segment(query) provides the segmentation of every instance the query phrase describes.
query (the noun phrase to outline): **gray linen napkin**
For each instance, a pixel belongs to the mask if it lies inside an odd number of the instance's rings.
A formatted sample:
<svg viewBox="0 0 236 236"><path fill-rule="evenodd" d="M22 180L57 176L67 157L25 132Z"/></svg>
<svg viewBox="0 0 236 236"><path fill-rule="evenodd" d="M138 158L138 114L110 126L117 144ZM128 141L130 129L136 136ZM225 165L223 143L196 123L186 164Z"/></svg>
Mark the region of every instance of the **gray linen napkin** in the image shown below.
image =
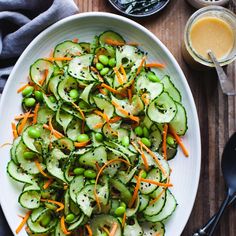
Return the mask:
<svg viewBox="0 0 236 236"><path fill-rule="evenodd" d="M78 9L75 3L71 0L0 0L0 94L4 86L6 80L13 66L17 59L23 51L28 45L39 33L50 25L56 22L61 19L78 12Z"/></svg>

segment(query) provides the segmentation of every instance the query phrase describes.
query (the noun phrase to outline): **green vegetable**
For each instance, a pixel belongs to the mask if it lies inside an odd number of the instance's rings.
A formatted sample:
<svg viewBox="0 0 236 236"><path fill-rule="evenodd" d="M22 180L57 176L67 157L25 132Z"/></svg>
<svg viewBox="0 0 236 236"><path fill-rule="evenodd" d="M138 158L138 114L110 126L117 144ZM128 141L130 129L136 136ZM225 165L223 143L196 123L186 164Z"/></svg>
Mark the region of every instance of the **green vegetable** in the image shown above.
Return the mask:
<svg viewBox="0 0 236 236"><path fill-rule="evenodd" d="M35 88L31 86L28 86L22 91L22 95L25 97L29 96L33 93L34 89Z"/></svg>
<svg viewBox="0 0 236 236"><path fill-rule="evenodd" d="M151 143L148 139L144 137L144 138L141 139L141 142L148 147L151 147Z"/></svg>
<svg viewBox="0 0 236 236"><path fill-rule="evenodd" d="M104 68L103 64L99 63L96 63L96 67L98 71L99 69L99 71L103 69Z"/></svg>
<svg viewBox="0 0 236 236"><path fill-rule="evenodd" d="M75 215L72 213L71 213L67 215L66 218L66 222L68 223L72 222L75 218Z"/></svg>
<svg viewBox="0 0 236 236"><path fill-rule="evenodd" d="M119 207L115 210L115 214L118 216L120 216L124 214L126 210L125 207L121 206Z"/></svg>
<svg viewBox="0 0 236 236"><path fill-rule="evenodd" d="M82 109L86 109L88 106L88 104L84 101L83 100L79 102L79 107Z"/></svg>
<svg viewBox="0 0 236 236"><path fill-rule="evenodd" d="M37 155L33 152L27 151L28 152L24 152L23 157L28 160L32 159Z"/></svg>
<svg viewBox="0 0 236 236"><path fill-rule="evenodd" d="M34 93L36 100L40 102L43 101L43 96L42 92L38 91L35 91Z"/></svg>
<svg viewBox="0 0 236 236"><path fill-rule="evenodd" d="M115 58L111 58L109 61L108 65L111 67L114 67L116 65L116 61Z"/></svg>
<svg viewBox="0 0 236 236"><path fill-rule="evenodd" d="M78 167L74 169L73 172L75 175L80 175L84 173L85 169L80 167Z"/></svg>
<svg viewBox="0 0 236 236"><path fill-rule="evenodd" d="M171 145L169 146L174 146L175 145L175 141L173 137L169 135L167 135L167 139L166 140L167 144Z"/></svg>
<svg viewBox="0 0 236 236"><path fill-rule="evenodd" d="M89 141L89 136L86 134L81 134L77 137L77 141L81 143Z"/></svg>
<svg viewBox="0 0 236 236"><path fill-rule="evenodd" d="M56 101L56 98L55 97L51 95L52 96L49 96L50 101L53 103L57 102Z"/></svg>
<svg viewBox="0 0 236 236"><path fill-rule="evenodd" d="M143 131L142 127L139 126L134 129L136 130L134 130L136 135L140 137L143 135Z"/></svg>
<svg viewBox="0 0 236 236"><path fill-rule="evenodd" d="M103 77L105 75L109 72L109 68L105 67L100 71L100 73Z"/></svg>
<svg viewBox="0 0 236 236"><path fill-rule="evenodd" d="M36 101L34 98L25 98L24 103L26 107L33 107L35 105Z"/></svg>
<svg viewBox="0 0 236 236"><path fill-rule="evenodd" d="M50 214L45 214L41 220L41 224L43 227L47 227L49 224L51 220L51 218Z"/></svg>
<svg viewBox="0 0 236 236"><path fill-rule="evenodd" d="M84 176L87 178L92 179L96 178L96 172L93 170L85 170L84 172Z"/></svg>
<svg viewBox="0 0 236 236"><path fill-rule="evenodd" d="M108 57L104 55L99 55L98 60L104 65L108 65L109 61Z"/></svg>
<svg viewBox="0 0 236 236"><path fill-rule="evenodd" d="M129 147L130 141L128 136L124 136L121 141L123 146L127 147L128 145Z"/></svg>
<svg viewBox="0 0 236 236"><path fill-rule="evenodd" d="M150 132L149 134L149 130L145 127L143 127L143 135L144 137L149 138Z"/></svg>
<svg viewBox="0 0 236 236"><path fill-rule="evenodd" d="M145 170L142 170L141 177L142 178L146 178L147 176L147 174Z"/></svg>
<svg viewBox="0 0 236 236"><path fill-rule="evenodd" d="M152 72L148 72L147 76L150 81L155 82L160 82L160 79L155 75L156 74Z"/></svg>
<svg viewBox="0 0 236 236"><path fill-rule="evenodd" d="M96 133L95 136L96 141L101 142L103 141L103 135L100 133Z"/></svg>
<svg viewBox="0 0 236 236"><path fill-rule="evenodd" d="M69 96L73 99L77 99L79 95L79 93L77 89L73 89L69 92Z"/></svg>
<svg viewBox="0 0 236 236"><path fill-rule="evenodd" d="M28 130L28 134L30 137L35 139L40 137L41 135L41 133L39 129L32 127L31 126Z"/></svg>

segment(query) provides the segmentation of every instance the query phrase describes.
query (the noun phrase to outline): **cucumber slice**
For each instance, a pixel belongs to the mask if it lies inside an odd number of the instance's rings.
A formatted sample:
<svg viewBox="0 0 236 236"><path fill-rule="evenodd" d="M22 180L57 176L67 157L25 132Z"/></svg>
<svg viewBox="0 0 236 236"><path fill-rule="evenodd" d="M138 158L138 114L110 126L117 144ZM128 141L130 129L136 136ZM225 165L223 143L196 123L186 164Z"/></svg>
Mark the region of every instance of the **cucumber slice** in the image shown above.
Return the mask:
<svg viewBox="0 0 236 236"><path fill-rule="evenodd" d="M30 190L29 190L21 193L18 199L18 201L22 207L29 209L37 209L40 205L40 200L41 196L40 191Z"/></svg>
<svg viewBox="0 0 236 236"><path fill-rule="evenodd" d="M57 140L53 142L53 145L59 149L65 154L68 155L75 149L73 141L66 137L61 137L63 138L57 139Z"/></svg>
<svg viewBox="0 0 236 236"><path fill-rule="evenodd" d="M109 142L105 141L104 144L106 144L108 146L118 150L119 151L123 153L129 157L131 157L135 155L136 154L132 152L127 148L115 142Z"/></svg>
<svg viewBox="0 0 236 236"><path fill-rule="evenodd" d="M69 75L73 76L73 77L83 81L94 81L94 79L91 74L89 68L89 66L91 66L93 58L93 54L84 54L86 55L79 56L70 61L69 65L68 70Z"/></svg>
<svg viewBox="0 0 236 236"><path fill-rule="evenodd" d="M171 97L165 92L163 92L163 93L156 98L156 99L151 102L147 109L147 114L152 121L159 123L168 123L171 121L172 121L176 114L177 110L176 104L175 103Z"/></svg>
<svg viewBox="0 0 236 236"><path fill-rule="evenodd" d="M124 230L123 235L126 236L134 236L143 235L143 230L141 226L139 224L136 218L134 218L134 224L130 225L127 225L127 223L124 227Z"/></svg>
<svg viewBox="0 0 236 236"><path fill-rule="evenodd" d="M128 173L124 171L119 171L117 178L123 183L126 184L131 181L134 176L136 171L137 171L138 167L137 166L133 168L132 168L129 173Z"/></svg>
<svg viewBox="0 0 236 236"><path fill-rule="evenodd" d="M47 60L43 59L39 59L33 63L30 67L30 79L39 86L41 87L41 86L40 82L45 75L45 71L47 71L47 75L46 79L44 83L47 84L49 80L49 79L52 75L54 70L54 66L53 63Z"/></svg>
<svg viewBox="0 0 236 236"><path fill-rule="evenodd" d="M125 41L121 35L113 31L109 30L110 31L106 31L102 33L99 37L99 43L102 45L106 44L106 40L111 40L121 43L125 43Z"/></svg>
<svg viewBox="0 0 236 236"><path fill-rule="evenodd" d="M7 172L11 178L15 180L16 181L24 183L33 184L34 182L34 177L31 175L24 172L23 171L23 170L12 161L9 161L7 167Z"/></svg>
<svg viewBox="0 0 236 236"><path fill-rule="evenodd" d="M53 94L57 100L60 100L60 97L58 93L57 88L58 84L65 78L61 75L56 75L58 76L55 76L51 78L50 79L48 85L48 92L49 90L52 94L53 92Z"/></svg>
<svg viewBox="0 0 236 236"><path fill-rule="evenodd" d="M118 123L114 123L110 124L110 127L109 124L105 123L102 128L102 132L106 138L107 137L109 139L116 139L117 137L117 130L120 126L121 122L116 122Z"/></svg>
<svg viewBox="0 0 236 236"><path fill-rule="evenodd" d="M143 182L141 182L140 188L140 192L143 194L149 194L153 192L157 187L156 185L151 184ZM160 170L155 168L148 172L147 177L145 178L152 180L156 180L154 181L160 182L161 178Z"/></svg>
<svg viewBox="0 0 236 236"><path fill-rule="evenodd" d="M141 225L144 231L143 236L154 236L152 235L164 236L165 234L165 227L163 223L161 222L152 223L150 222L144 222L146 223L142 223Z"/></svg>
<svg viewBox="0 0 236 236"><path fill-rule="evenodd" d="M77 203L77 196L84 186L85 178L81 175L82 176L78 176L74 177L70 184L69 189L70 198L72 199L74 203Z"/></svg>
<svg viewBox="0 0 236 236"><path fill-rule="evenodd" d="M68 226L68 231L71 231L76 229L83 223L85 216L86 215L82 214L77 221L72 224L70 224L69 228Z"/></svg>
<svg viewBox="0 0 236 236"><path fill-rule="evenodd" d="M164 88L165 92L166 92L171 96L173 100L177 102L181 102L182 98L180 93L178 89L175 86L170 79L170 78L167 74L161 81L161 82L164 86Z"/></svg>
<svg viewBox="0 0 236 236"><path fill-rule="evenodd" d="M150 197L148 196L150 195L147 195L139 194L140 204L139 205L138 212L141 212L145 210L148 206Z"/></svg>
<svg viewBox="0 0 236 236"><path fill-rule="evenodd" d="M97 163L102 166L103 164L107 162L107 154L106 150L104 146L100 146L96 148L95 148L90 151L87 152L81 156L80 155L79 162L80 164L84 166L94 167L92 168L96 169L96 163Z"/></svg>
<svg viewBox="0 0 236 236"><path fill-rule="evenodd" d="M184 106L179 103L176 102L177 111L176 115L170 123L171 126L173 127L177 134L183 136L186 132L188 128L187 123L187 116L186 111L184 107Z"/></svg>
<svg viewBox="0 0 236 236"><path fill-rule="evenodd" d="M123 137L127 137L125 136L129 137L129 131L128 130L123 128L119 128L118 130L117 128L118 138L118 142L121 143Z"/></svg>
<svg viewBox="0 0 236 236"><path fill-rule="evenodd" d="M83 91L80 96L80 100L81 99L87 103L89 104L90 102L90 96L92 92L93 86L94 88L95 83L92 83L88 85Z"/></svg>
<svg viewBox="0 0 236 236"><path fill-rule="evenodd" d="M98 59L99 55L105 55L109 57L114 58L115 56L115 52L116 54L115 48L109 45L104 45L104 46L96 48L95 53L95 54Z"/></svg>
<svg viewBox="0 0 236 236"><path fill-rule="evenodd" d="M90 43L84 42L80 42L79 44L81 47L83 51L83 54L88 53L90 53Z"/></svg>
<svg viewBox="0 0 236 236"><path fill-rule="evenodd" d="M30 216L30 217L32 221L33 222L34 222L38 221L41 216L50 211L50 209L43 207L38 207L38 208L33 210Z"/></svg>
<svg viewBox="0 0 236 236"><path fill-rule="evenodd" d="M68 138L69 138L74 141L76 141L79 134L80 135L81 133L81 125L82 125L80 120L75 118L74 118L67 127L66 133Z"/></svg>
<svg viewBox="0 0 236 236"><path fill-rule="evenodd" d="M101 132L101 127L96 127L97 124L104 123L103 119L99 116L95 114L90 114L86 116L86 123L90 130L92 130L96 132Z"/></svg>
<svg viewBox="0 0 236 236"><path fill-rule="evenodd" d="M84 52L80 44L70 41L64 41L56 46L54 50L53 56L57 58L58 57L71 57L79 55ZM56 61L56 64L60 67L61 67L66 63L64 63L60 61Z"/></svg>
<svg viewBox="0 0 236 236"><path fill-rule="evenodd" d="M66 132L68 126L72 120L73 119L73 115L70 114L66 112L60 108L58 108L56 114L56 119L57 123L61 125L63 129L64 132Z"/></svg>
<svg viewBox="0 0 236 236"><path fill-rule="evenodd" d="M135 200L135 205L131 208L127 208L126 211L126 216L129 217L134 217L135 215L138 211L140 203L140 199L138 194L136 201Z"/></svg>
<svg viewBox="0 0 236 236"><path fill-rule="evenodd" d="M149 93L149 98L152 100L159 96L163 91L164 87L162 83L154 82L150 81L143 72L138 78L136 82L135 86L138 92L139 93L141 94L147 92Z"/></svg>
<svg viewBox="0 0 236 236"><path fill-rule="evenodd" d="M54 232L54 234L50 235L52 236L52 235L57 236L65 236L67 235L63 233L62 228L60 222L61 221L59 221L56 226Z"/></svg>
<svg viewBox="0 0 236 236"><path fill-rule="evenodd" d="M165 190L164 192L162 187L158 187L154 192L153 194L152 192L152 196L155 196L155 198L159 198L155 203L151 204L148 205L146 209L145 209L143 213L145 214L143 215L150 216L157 215L163 208L165 204L166 200L166 192Z"/></svg>
<svg viewBox="0 0 236 236"><path fill-rule="evenodd" d="M45 106L41 106L39 109L37 116L37 123L39 123L46 124L49 120L49 119L53 117L55 113L52 110Z"/></svg>
<svg viewBox="0 0 236 236"><path fill-rule="evenodd" d="M98 96L94 96L93 98L96 105L99 109L104 111L104 113L108 116L109 120L113 115L114 111L114 107L113 106L109 101L102 97Z"/></svg>
<svg viewBox="0 0 236 236"><path fill-rule="evenodd" d="M47 107L53 111L57 111L58 106L57 102L52 102L49 97L45 94L43 92L43 98L45 103Z"/></svg>
<svg viewBox="0 0 236 236"><path fill-rule="evenodd" d="M116 218L110 215L99 215L97 216L91 220L91 227L93 234L93 236L101 236L102 233L101 230L102 227L108 227L106 226L113 227L111 226L115 223L117 224L117 228L115 232L114 236L122 236L122 233L120 224Z"/></svg>
<svg viewBox="0 0 236 236"><path fill-rule="evenodd" d="M67 76L69 77L67 77L59 83L57 89L58 93L61 98L62 99L66 102L74 102L78 99L74 98L74 99L70 97L69 92L70 90L74 89L78 89L78 84L75 78L71 77Z"/></svg>
<svg viewBox="0 0 236 236"><path fill-rule="evenodd" d="M20 136L15 139L14 140L12 146L10 150L11 160L16 164L18 164L17 158L15 154L16 149L18 145L21 140L21 137Z"/></svg>
<svg viewBox="0 0 236 236"><path fill-rule="evenodd" d="M71 114L76 117L82 120L83 119L80 112L72 107L68 104L63 104L62 106L61 104L61 109L62 109L68 113Z"/></svg>
<svg viewBox="0 0 236 236"><path fill-rule="evenodd" d="M177 206L177 203L175 198L172 193L171 193L169 189L167 189L166 194L166 200L165 204L163 208L157 215L149 216L145 216L145 218L147 221L154 222L158 222L162 221L166 219L171 215L172 215L175 210Z"/></svg>
<svg viewBox="0 0 236 236"><path fill-rule="evenodd" d="M151 146L152 151L157 151L159 149L160 145L162 142L162 136L160 131L158 128L150 134L150 137L149 137L152 144L152 148Z"/></svg>

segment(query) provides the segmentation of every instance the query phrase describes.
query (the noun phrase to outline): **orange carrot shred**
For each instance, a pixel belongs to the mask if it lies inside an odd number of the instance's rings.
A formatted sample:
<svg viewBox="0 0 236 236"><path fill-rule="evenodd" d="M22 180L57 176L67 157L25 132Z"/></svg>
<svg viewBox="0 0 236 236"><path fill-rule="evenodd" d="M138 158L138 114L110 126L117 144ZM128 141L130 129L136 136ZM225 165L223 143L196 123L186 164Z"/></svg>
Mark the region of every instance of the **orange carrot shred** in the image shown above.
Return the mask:
<svg viewBox="0 0 236 236"><path fill-rule="evenodd" d="M54 62L52 61L69 61L73 59L74 58L66 57L48 57L50 58L46 58L46 60Z"/></svg>
<svg viewBox="0 0 236 236"><path fill-rule="evenodd" d="M123 76L123 78L124 82L127 82L127 77L126 72L122 64L121 63L120 69Z"/></svg>
<svg viewBox="0 0 236 236"><path fill-rule="evenodd" d="M49 71L47 70L49 69L45 69L44 72L42 79L39 80L38 83L39 84L42 86L46 79L47 79Z"/></svg>
<svg viewBox="0 0 236 236"><path fill-rule="evenodd" d="M124 228L126 221L126 212L125 212L122 219L122 227Z"/></svg>
<svg viewBox="0 0 236 236"><path fill-rule="evenodd" d="M102 229L106 234L106 235L110 235L110 234L109 230L105 227L101 227Z"/></svg>
<svg viewBox="0 0 236 236"><path fill-rule="evenodd" d="M118 91L108 85L104 83L103 84L102 82L101 87L105 88L111 92L115 94L122 95L120 96L125 96L125 95Z"/></svg>
<svg viewBox="0 0 236 236"><path fill-rule="evenodd" d="M95 129L103 128L101 127L105 124L101 122L99 123L98 123L92 127L94 128Z"/></svg>
<svg viewBox="0 0 236 236"><path fill-rule="evenodd" d="M164 193L165 192L165 188L163 188L163 189L158 195L158 196L149 202L149 205L152 205L159 200Z"/></svg>
<svg viewBox="0 0 236 236"><path fill-rule="evenodd" d="M65 136L53 128L52 123L52 119L50 116L49 121L49 127L51 131L56 138L61 138Z"/></svg>
<svg viewBox="0 0 236 236"><path fill-rule="evenodd" d="M93 234L91 227L87 224L85 226L89 235L90 236L94 235Z"/></svg>
<svg viewBox="0 0 236 236"><path fill-rule="evenodd" d="M107 94L105 90L100 88L99 87L99 92L104 95L106 96Z"/></svg>
<svg viewBox="0 0 236 236"><path fill-rule="evenodd" d="M56 212L58 212L64 209L64 204L60 202L54 200L48 199L40 199L41 202L47 202L52 203L59 206L59 208L57 208Z"/></svg>
<svg viewBox="0 0 236 236"><path fill-rule="evenodd" d="M77 43L79 42L79 39L75 37L72 41L72 42Z"/></svg>
<svg viewBox="0 0 236 236"><path fill-rule="evenodd" d="M115 73L118 80L119 84L123 84L123 80L121 76L121 75L116 67L113 68L113 69Z"/></svg>
<svg viewBox="0 0 236 236"><path fill-rule="evenodd" d="M22 121L19 126L18 131L19 135L20 134L22 133L27 121L30 114L30 110L29 112L27 112L22 120Z"/></svg>
<svg viewBox="0 0 236 236"><path fill-rule="evenodd" d="M43 188L43 189L47 189L51 184L53 181L53 179L49 179L44 183Z"/></svg>
<svg viewBox="0 0 236 236"><path fill-rule="evenodd" d="M16 115L14 119L16 120L20 120L24 118L26 114L27 113L23 114L17 116ZM34 117L34 114L31 114L27 117L30 118Z"/></svg>
<svg viewBox="0 0 236 236"><path fill-rule="evenodd" d="M146 67L149 68L154 68L152 67L157 68L165 68L165 65L161 63L150 63L146 64Z"/></svg>
<svg viewBox="0 0 236 236"><path fill-rule="evenodd" d="M128 91L128 98L130 105L132 101L132 89L130 88L126 91Z"/></svg>
<svg viewBox="0 0 236 236"><path fill-rule="evenodd" d="M85 116L83 112L80 107L73 102L72 101L72 105L79 111L81 115L83 120L85 120Z"/></svg>
<svg viewBox="0 0 236 236"><path fill-rule="evenodd" d="M78 143L80 142L74 142L74 146L78 148L81 148L87 146L90 142L90 140L87 140L89 141Z"/></svg>
<svg viewBox="0 0 236 236"><path fill-rule="evenodd" d="M47 178L51 178L43 171L41 164L37 161L39 160L36 160L34 161L37 168L42 175Z"/></svg>
<svg viewBox="0 0 236 236"><path fill-rule="evenodd" d="M101 77L99 72L96 68L91 66L90 69L96 73L100 82L104 82L103 78Z"/></svg>
<svg viewBox="0 0 236 236"><path fill-rule="evenodd" d="M118 116L116 116L112 118L108 121L111 123L115 123L121 120L122 118Z"/></svg>
<svg viewBox="0 0 236 236"><path fill-rule="evenodd" d="M140 64L137 70L136 75L139 75L144 64L146 59L146 57L145 55L142 59Z"/></svg>
<svg viewBox="0 0 236 236"><path fill-rule="evenodd" d="M128 203L129 208L133 208L132 207L138 195L139 188L140 188L141 181L142 169L139 173L137 180L137 181L134 191L132 198L129 203L129 205Z"/></svg>
<svg viewBox="0 0 236 236"><path fill-rule="evenodd" d="M118 227L118 224L117 223L113 223L109 236L114 236Z"/></svg>
<svg viewBox="0 0 236 236"><path fill-rule="evenodd" d="M141 98L145 105L147 106L148 105L150 101L148 97L147 98L148 94L147 93L143 93L145 94L142 94Z"/></svg>
<svg viewBox="0 0 236 236"><path fill-rule="evenodd" d="M40 105L38 102L37 105L35 107L33 120L33 124L36 124L37 122L38 111L40 106Z"/></svg>
<svg viewBox="0 0 236 236"><path fill-rule="evenodd" d="M17 228L15 232L16 232L17 235L22 229L26 223L31 214L31 211L28 211L26 214Z"/></svg>
<svg viewBox="0 0 236 236"><path fill-rule="evenodd" d="M15 140L18 136L18 134L16 128L16 124L12 122L11 124L12 128L13 136Z"/></svg>
<svg viewBox="0 0 236 236"><path fill-rule="evenodd" d="M168 129L168 124L165 123L164 126L162 134L163 132L163 140L162 144L163 156L166 161L167 159L167 146L166 142Z"/></svg>
<svg viewBox="0 0 236 236"><path fill-rule="evenodd" d="M107 39L106 38L105 43L113 46L122 46L126 44L117 40L109 39Z"/></svg>
<svg viewBox="0 0 236 236"><path fill-rule="evenodd" d="M141 178L140 181L143 182L148 183L159 186L166 187L171 187L174 185L169 183L165 183L159 182L154 180ZM135 180L136 178L138 181L139 176L135 176Z"/></svg>
<svg viewBox="0 0 236 236"><path fill-rule="evenodd" d="M62 232L66 235L72 234L71 233L71 232L67 230L65 223L65 220L64 215L63 215L60 220L60 224Z"/></svg>
<svg viewBox="0 0 236 236"><path fill-rule="evenodd" d="M189 156L189 152L188 151L184 145L181 139L178 135L173 128L174 127L169 126L170 133L171 133L176 140L177 144L178 143L182 150L185 156L187 157Z"/></svg>
<svg viewBox="0 0 236 236"><path fill-rule="evenodd" d="M29 86L28 82L27 84L24 85L17 90L17 94L18 93L22 92L25 88Z"/></svg>

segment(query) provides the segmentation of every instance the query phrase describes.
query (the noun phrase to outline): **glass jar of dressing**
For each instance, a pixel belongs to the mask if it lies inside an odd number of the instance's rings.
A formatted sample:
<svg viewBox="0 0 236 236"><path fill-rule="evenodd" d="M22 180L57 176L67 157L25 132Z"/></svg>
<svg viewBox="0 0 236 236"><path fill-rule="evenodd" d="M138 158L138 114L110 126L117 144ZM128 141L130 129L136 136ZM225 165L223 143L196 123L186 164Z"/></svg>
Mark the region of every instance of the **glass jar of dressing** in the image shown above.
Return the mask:
<svg viewBox="0 0 236 236"><path fill-rule="evenodd" d="M214 53L220 64L222 66L226 65L232 62L236 57L236 15L232 12L223 7L217 6L211 6L202 8L194 13L189 19L185 28L184 37L184 43L182 48L183 56L186 62L196 69L203 70L214 66L209 57L208 56L208 51L210 50Z"/></svg>

